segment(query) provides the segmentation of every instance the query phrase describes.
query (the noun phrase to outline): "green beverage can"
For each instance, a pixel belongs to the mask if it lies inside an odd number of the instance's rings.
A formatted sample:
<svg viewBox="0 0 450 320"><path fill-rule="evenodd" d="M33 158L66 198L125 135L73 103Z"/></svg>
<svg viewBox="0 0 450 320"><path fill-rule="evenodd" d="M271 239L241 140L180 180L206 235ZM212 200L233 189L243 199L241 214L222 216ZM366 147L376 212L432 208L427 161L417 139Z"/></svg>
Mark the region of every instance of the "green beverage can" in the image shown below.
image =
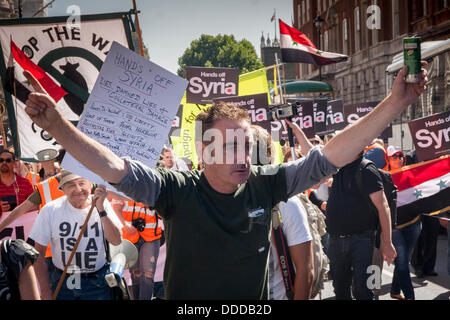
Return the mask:
<svg viewBox="0 0 450 320"><path fill-rule="evenodd" d="M408 73L406 77L406 83L416 83L420 82L419 75L421 72L421 53L420 38L413 37L411 38L403 38L404 61L404 65L408 67Z"/></svg>

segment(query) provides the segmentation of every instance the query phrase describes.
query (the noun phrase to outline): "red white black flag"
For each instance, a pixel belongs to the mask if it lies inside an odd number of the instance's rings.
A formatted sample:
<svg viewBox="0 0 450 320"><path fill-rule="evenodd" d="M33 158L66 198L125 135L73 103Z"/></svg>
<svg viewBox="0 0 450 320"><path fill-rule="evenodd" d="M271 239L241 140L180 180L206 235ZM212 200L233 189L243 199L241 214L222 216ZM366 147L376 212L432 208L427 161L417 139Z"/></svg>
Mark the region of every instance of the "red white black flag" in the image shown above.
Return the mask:
<svg viewBox="0 0 450 320"><path fill-rule="evenodd" d="M283 62L304 63L314 64L320 66L344 61L348 60L348 56L342 54L322 51L317 49L315 46L307 36L301 32L289 26L279 19L280 29L280 37L282 60Z"/></svg>
<svg viewBox="0 0 450 320"><path fill-rule="evenodd" d="M392 177L394 184L398 187L397 210L397 225L400 226L413 220L423 213L431 213L443 209L449 205L450 189L450 156L447 156L421 163L404 167L392 173Z"/></svg>

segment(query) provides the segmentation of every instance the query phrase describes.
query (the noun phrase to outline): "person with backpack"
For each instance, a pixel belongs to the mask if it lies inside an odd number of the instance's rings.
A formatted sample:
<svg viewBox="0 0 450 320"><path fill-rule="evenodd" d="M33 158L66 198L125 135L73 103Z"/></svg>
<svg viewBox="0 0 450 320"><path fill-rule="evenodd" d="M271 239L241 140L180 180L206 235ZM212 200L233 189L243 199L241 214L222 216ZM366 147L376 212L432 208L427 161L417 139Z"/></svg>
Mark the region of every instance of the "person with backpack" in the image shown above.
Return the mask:
<svg viewBox="0 0 450 320"><path fill-rule="evenodd" d="M374 139L370 145L364 149L364 158L373 162L378 169L384 185L384 190L389 206L391 214L391 221L392 229L394 229L396 222L396 210L397 188L394 184L391 176L388 172L389 166L389 160L384 145L383 140L379 139ZM376 286L373 291L374 291L375 300L378 300L381 293L382 273L384 261L382 254L382 250L380 247L380 231L378 227L377 231L374 252L373 251L372 266L378 266L380 271L377 275L377 280L380 286ZM358 185L362 185L360 174L357 178Z"/></svg>
<svg viewBox="0 0 450 320"><path fill-rule="evenodd" d="M328 251L328 255L330 259L330 268L337 300L352 300L351 284L353 279L355 287L354 293L357 300L374 300L374 295L372 290L375 286L369 286L368 279L371 274L372 259L375 242L376 229L380 223L381 228L383 257L389 264L393 262L396 256L396 252L391 239L391 218L389 206L384 191L383 181L377 168L373 162L367 160L363 161L363 151L359 157L351 163L341 168L333 177L333 183L331 187L327 207L326 226L330 237ZM360 175L362 182L361 187L356 178Z"/></svg>
<svg viewBox="0 0 450 320"><path fill-rule="evenodd" d="M409 265L415 245L417 242L422 229L421 224L420 215L409 221L396 226L392 232L392 240L397 252L397 256L394 262L395 266L393 276L390 292L390 296L394 299L403 300L415 300L414 289L410 274ZM390 172L394 172L397 171L405 165L406 158L403 152L393 146L388 146L387 151ZM404 221L403 217L399 217L399 221ZM404 295L401 294L402 291Z"/></svg>
<svg viewBox="0 0 450 320"><path fill-rule="evenodd" d="M272 243L269 258L269 299L274 300L308 300L311 296L313 281L313 275L314 267L313 263L312 238L308 225L308 220L306 211L298 197L295 196L290 198L285 202L281 202L276 206L272 210L273 229L271 234L272 238ZM262 150L260 158L259 155L255 164L262 165L273 162L273 147L271 137L267 130L254 124L252 127L257 145L257 150ZM295 152L298 159L301 156L299 152Z"/></svg>

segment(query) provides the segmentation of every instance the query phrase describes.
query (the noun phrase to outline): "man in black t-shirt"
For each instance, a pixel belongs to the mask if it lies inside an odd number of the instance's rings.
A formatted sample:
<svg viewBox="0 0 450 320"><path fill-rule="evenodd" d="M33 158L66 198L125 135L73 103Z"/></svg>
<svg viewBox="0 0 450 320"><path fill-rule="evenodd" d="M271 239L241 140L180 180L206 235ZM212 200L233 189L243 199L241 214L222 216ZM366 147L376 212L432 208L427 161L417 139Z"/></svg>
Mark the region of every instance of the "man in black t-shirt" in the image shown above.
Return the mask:
<svg viewBox="0 0 450 320"><path fill-rule="evenodd" d="M327 230L330 235L328 253L330 260L330 267L333 279L333 284L337 300L345 300L352 299L351 288L353 275L355 287L355 295L357 300L372 300L374 296L372 290L376 287L377 283L370 285L367 280L374 271L369 268L372 263L375 236L375 232L379 220L382 231L382 251L384 257L390 264L395 257L395 250L393 246L391 236L392 232L391 227L389 206L383 190L383 182L374 163L361 168L362 154L358 159L342 168L334 175L333 184L330 190L327 206L327 215L326 220ZM356 180L357 171L361 169L361 177L363 190L359 190ZM373 203L372 207L369 201Z"/></svg>

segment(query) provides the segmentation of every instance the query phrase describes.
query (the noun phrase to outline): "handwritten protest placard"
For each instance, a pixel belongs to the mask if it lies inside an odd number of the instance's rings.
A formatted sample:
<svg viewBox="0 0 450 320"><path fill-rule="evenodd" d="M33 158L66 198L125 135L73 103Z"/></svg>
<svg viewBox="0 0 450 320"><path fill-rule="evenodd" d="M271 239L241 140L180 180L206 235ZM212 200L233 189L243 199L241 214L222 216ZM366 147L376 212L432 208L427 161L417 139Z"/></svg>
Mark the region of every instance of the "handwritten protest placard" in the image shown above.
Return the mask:
<svg viewBox="0 0 450 320"><path fill-rule="evenodd" d="M164 143L167 137L187 85L187 81L169 72L117 43L113 43L105 61L79 121L77 128L84 133L107 147L120 157L126 156L142 162L151 168L155 166ZM61 164L64 169L76 173L93 182L106 184L101 178L84 167L68 153Z"/></svg>

